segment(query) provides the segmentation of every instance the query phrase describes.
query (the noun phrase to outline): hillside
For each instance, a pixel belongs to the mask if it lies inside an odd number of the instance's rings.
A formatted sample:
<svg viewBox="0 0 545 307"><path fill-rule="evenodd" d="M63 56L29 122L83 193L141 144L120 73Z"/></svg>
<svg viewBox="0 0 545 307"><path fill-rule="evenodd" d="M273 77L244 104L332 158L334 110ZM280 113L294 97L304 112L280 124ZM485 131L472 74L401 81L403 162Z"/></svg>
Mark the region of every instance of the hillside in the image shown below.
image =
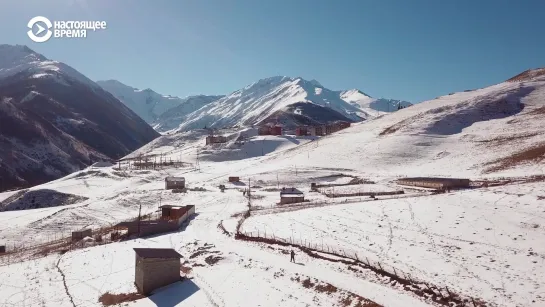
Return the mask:
<svg viewBox="0 0 545 307"><path fill-rule="evenodd" d="M544 139L545 80L540 77L529 80L503 83L482 89L439 97L320 138L284 136L256 136L253 128L234 128L217 131L228 138L228 143L205 146L204 139L209 131L202 129L165 134L132 153L126 158L148 155L163 160L183 160L183 165L139 169L125 161L118 167L91 167L51 182L18 192L0 193L0 206L10 211L0 212L1 230L0 237L8 246L27 247L0 259L0 274L12 280L12 287L0 288L0 303L7 305L99 305L98 300L104 294L134 293L134 256L133 247L173 248L183 256L183 280L143 298L128 302L128 306L243 306L251 298L254 304L265 306L385 306L389 307L462 306L468 302L476 306L518 306L539 307L544 305L545 248L541 245L545 221L543 210L545 168L543 147ZM144 238L134 238L103 245L90 239L82 247L67 244L69 250L51 248L60 236L68 238L72 229L108 227L127 219L155 213L158 205L176 205L195 204L196 214L177 231ZM395 184L399 176L465 176L475 181L471 188L440 193ZM305 203L278 205L281 187L296 187L305 193ZM180 194L163 189L166 176L185 176L188 192ZM404 191L395 195L327 197L328 192L354 193ZM310 192L311 182L323 185L317 192ZM241 182L229 183L228 176L240 176ZM295 263L288 261L291 250L295 251ZM252 196L249 200L243 192L249 188ZM487 178L491 186L478 184ZM237 145L236 140L244 134L245 138Z"/></svg>
<svg viewBox="0 0 545 307"><path fill-rule="evenodd" d="M517 82L507 82L477 90L446 95L433 100L423 102L372 121L362 123L321 140L318 147L301 146L290 152L289 163L309 167L313 166L334 165L340 168L355 169L371 174L387 174L396 176L409 175L422 175L475 176L491 174L529 175L545 173L544 159L545 149L545 124L543 115L545 107L545 80L542 76L529 81ZM331 155L335 148L343 148L337 154Z"/></svg>
<svg viewBox="0 0 545 307"><path fill-rule="evenodd" d="M128 86L116 80L103 80L96 83L113 95L149 124L155 126L162 131L176 127L184 120L184 116L199 109L206 104L223 96L210 96L202 95L183 98L172 96L159 94L149 88L142 90ZM171 124L174 121L176 125Z"/></svg>
<svg viewBox="0 0 545 307"><path fill-rule="evenodd" d="M100 160L116 159L140 147L159 135L154 130L129 109L107 92L103 90L95 83L65 64L50 60L24 46L0 45L0 173L1 183L0 190L30 186L61 177Z"/></svg>
<svg viewBox="0 0 545 307"><path fill-rule="evenodd" d="M228 95L200 95L183 98L158 94L150 89L140 90L123 84L116 80L98 81L101 86L119 99L158 131L163 132L174 130L183 131L207 127L218 128L225 128L235 126L249 126L278 120L290 126L302 124L322 124L337 120L341 120L355 122L379 116L397 110L399 105L406 107L412 105L407 102L397 100L372 98L358 90L342 91L333 91L324 87L316 80L308 81L301 78L295 78L278 76L260 80Z"/></svg>

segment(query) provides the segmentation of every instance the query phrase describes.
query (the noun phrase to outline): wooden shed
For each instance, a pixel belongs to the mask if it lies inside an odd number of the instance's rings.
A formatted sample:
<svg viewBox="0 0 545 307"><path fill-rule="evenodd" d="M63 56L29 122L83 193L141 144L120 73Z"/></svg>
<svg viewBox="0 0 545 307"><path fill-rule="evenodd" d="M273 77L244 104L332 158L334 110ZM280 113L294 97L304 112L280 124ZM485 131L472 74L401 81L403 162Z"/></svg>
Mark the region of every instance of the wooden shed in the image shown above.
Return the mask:
<svg viewBox="0 0 545 307"><path fill-rule="evenodd" d="M207 136L206 139L206 145L221 143L225 143L227 142L227 138L224 136Z"/></svg>
<svg viewBox="0 0 545 307"><path fill-rule="evenodd" d="M72 232L72 236L71 238L72 242L79 241L86 237L92 237L92 230L90 229L86 229L84 230L76 231Z"/></svg>
<svg viewBox="0 0 545 307"><path fill-rule="evenodd" d="M180 259L183 257L173 249L169 248L133 248L136 254L135 273L135 284L140 294L148 295L156 289L172 284L181 280L180 269L181 268Z"/></svg>
<svg viewBox="0 0 545 307"><path fill-rule="evenodd" d="M397 180L397 183L401 185L414 186L426 188L438 189L440 190L456 188L469 188L470 184L470 179L450 178L424 177L415 177L413 178L404 178Z"/></svg>
<svg viewBox="0 0 545 307"><path fill-rule="evenodd" d="M293 188L283 188L280 192L280 204L288 204L295 203L304 202L304 193L297 189L292 187Z"/></svg>
<svg viewBox="0 0 545 307"><path fill-rule="evenodd" d="M184 189L185 187L185 177L166 177L165 180L165 189Z"/></svg>
<svg viewBox="0 0 545 307"><path fill-rule="evenodd" d="M270 128L270 132L271 130L270 134L272 135L279 136L277 135L282 135L282 127L280 125L276 125Z"/></svg>
<svg viewBox="0 0 545 307"><path fill-rule="evenodd" d="M303 126L299 127L297 127L296 130L296 136L306 136L308 133L307 127Z"/></svg>

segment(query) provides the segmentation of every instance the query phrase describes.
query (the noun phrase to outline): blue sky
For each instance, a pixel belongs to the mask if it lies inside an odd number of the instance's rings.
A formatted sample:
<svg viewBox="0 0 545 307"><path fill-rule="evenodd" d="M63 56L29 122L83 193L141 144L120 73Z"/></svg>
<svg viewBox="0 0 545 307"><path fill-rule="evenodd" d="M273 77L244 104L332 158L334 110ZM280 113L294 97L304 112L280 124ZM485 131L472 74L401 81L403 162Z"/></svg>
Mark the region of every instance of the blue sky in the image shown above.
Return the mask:
<svg viewBox="0 0 545 307"><path fill-rule="evenodd" d="M545 66L545 1L476 0L368 0L343 1L339 0L194 0L190 1L104 0L3 0L0 12L0 43L24 44L49 58L65 62L94 80L115 79L138 88L151 88L160 93L182 96L197 94L226 94L262 78L278 75L297 76L320 81L324 86L335 90L357 88L374 97L396 98L417 102L452 92L481 87L500 82L526 69ZM52 20L105 20L108 24L108 29L91 33L84 39L54 39L44 43L33 43L26 35L28 19L41 14Z"/></svg>

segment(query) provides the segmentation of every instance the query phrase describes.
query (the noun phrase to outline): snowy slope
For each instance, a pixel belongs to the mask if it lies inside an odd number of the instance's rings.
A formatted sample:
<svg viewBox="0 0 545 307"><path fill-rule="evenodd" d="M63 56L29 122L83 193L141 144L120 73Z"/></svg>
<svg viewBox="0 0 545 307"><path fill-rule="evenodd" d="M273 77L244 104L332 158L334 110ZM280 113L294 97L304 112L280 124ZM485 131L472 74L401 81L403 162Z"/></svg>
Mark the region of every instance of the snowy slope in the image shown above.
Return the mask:
<svg viewBox="0 0 545 307"><path fill-rule="evenodd" d="M360 108L362 114L361 116L365 118L370 118L377 117L384 114L392 112L397 111L399 107L407 107L412 105L412 103L405 101L392 99L380 98L373 98L366 94L356 89L351 90L340 92L340 98Z"/></svg>
<svg viewBox="0 0 545 307"><path fill-rule="evenodd" d="M343 115L353 121L359 121L368 116L357 103L352 103L351 99L357 101L357 97L347 95L343 96L343 92L329 90L315 80L309 81L299 78L294 78L282 76L278 76L260 80L207 105L187 116L186 122L181 123L180 130L187 130L207 127L225 127L239 125L239 126L255 124L265 120L273 114L297 103L312 103L332 110Z"/></svg>
<svg viewBox="0 0 545 307"><path fill-rule="evenodd" d="M174 107L169 109L161 114L152 124L155 129L159 131L166 131L178 128L179 125L185 121L187 116L192 113L198 110L204 106L223 97L219 95L195 95L197 96L192 96L181 99L181 103Z"/></svg>
<svg viewBox="0 0 545 307"><path fill-rule="evenodd" d="M79 202L47 208L0 213L0 240L10 245L44 242L84 227L109 226L128 218L156 211L158 205L195 204L197 215L178 232L41 256L34 249L27 256L36 259L14 264L14 257L0 257L0 275L10 279L0 289L0 304L8 306L100 306L97 299L104 293L134 293L134 259L133 247L174 248L183 255L184 266L191 269L187 279L128 306L246 306L250 300L254 306L355 306L354 294L373 301L380 306L440 306L434 302L409 291L391 278L354 265L355 258L413 281L413 288L427 289L423 283L440 286L444 297L450 292L484 301L487 306L517 306L540 307L545 305L545 249L543 245L545 188L542 179L530 179L530 175L545 175L545 77L531 73L531 79L503 83L478 90L439 97L314 140L277 136L256 137L252 128L221 130L217 133L230 137L226 145L203 146L207 130L185 131L163 135L130 155L162 155L162 159L181 159L188 164L181 167L140 170L123 166L120 171L110 167L90 168L30 189L30 193L51 190L80 197ZM328 183L346 183L356 176L378 182L357 187L358 191L400 190L394 181L400 176L465 176L475 179L519 176L507 185L463 190L436 195L405 188L405 194L371 200L362 197L333 199L309 191L311 182ZM290 247L237 240L232 235L249 203L253 211L240 228L246 234L293 242L320 251L323 258L312 258L296 247L296 263L289 263ZM278 206L278 187L298 187L310 202L300 206ZM164 190L165 176L184 176L190 190L183 195ZM241 192L251 182L253 198L249 202ZM248 136L239 149L233 142L242 132ZM232 154L245 147L250 154L245 157ZM240 176L241 183L228 183L228 176ZM0 193L0 200L15 198L13 193ZM211 256L220 258L216 264L206 260ZM224 193L217 188L220 184L227 185ZM345 256L331 256L326 251Z"/></svg>
<svg viewBox="0 0 545 307"><path fill-rule="evenodd" d="M420 103L410 107L368 122L361 123L321 140L319 146L301 146L290 153L289 164L313 166L335 165L341 168L356 169L372 174L409 175L423 175L472 176L493 173L527 175L544 173L545 135L545 124L543 115L545 111L545 80L534 79L533 81L517 82L508 82L469 92L456 93ZM344 149L335 155L330 155L338 148Z"/></svg>
<svg viewBox="0 0 545 307"><path fill-rule="evenodd" d="M57 82L66 84L69 78L84 84L94 89L99 88L97 84L80 73L71 67L61 62L51 60L23 45L14 45L0 44L0 79L14 76L23 72L31 78L57 78Z"/></svg>
<svg viewBox="0 0 545 307"><path fill-rule="evenodd" d="M176 129L183 130L199 129L205 127L223 128L231 126L247 126L273 120L273 117L283 117L286 121L295 125L302 124L327 123L329 118L336 120L358 121L379 116L383 114L397 110L398 105L407 106L412 105L407 102L388 99L378 99L372 98L358 90L340 91L333 91L324 87L316 80L307 81L301 78L295 78L278 76L260 80L226 96L216 95L200 95L183 98L161 95L149 89L141 90L125 85L119 81L111 80L96 82L123 102L158 131L164 132ZM294 113L294 106L301 103L312 104L317 107L299 108L303 113ZM321 108L320 115L315 112L316 108ZM313 109L309 114L305 113L305 109Z"/></svg>
<svg viewBox="0 0 545 307"><path fill-rule="evenodd" d="M96 83L116 97L148 123L154 125L158 124L158 128L171 125L172 120L177 121L177 125L183 120L183 116L196 110L208 103L222 97L220 96L208 96L202 95L183 98L172 96L159 94L149 88L142 90L128 86L116 80L103 80Z"/></svg>

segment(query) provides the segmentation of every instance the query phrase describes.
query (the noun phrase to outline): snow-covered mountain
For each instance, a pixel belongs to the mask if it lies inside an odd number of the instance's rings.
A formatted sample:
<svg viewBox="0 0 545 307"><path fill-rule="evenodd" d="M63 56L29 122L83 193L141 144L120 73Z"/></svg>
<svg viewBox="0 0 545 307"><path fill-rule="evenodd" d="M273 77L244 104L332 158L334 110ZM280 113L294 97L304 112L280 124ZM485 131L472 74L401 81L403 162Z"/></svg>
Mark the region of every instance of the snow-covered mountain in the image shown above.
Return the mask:
<svg viewBox="0 0 545 307"><path fill-rule="evenodd" d="M149 88L142 90L126 85L116 80L105 80L97 82L100 86L113 95L143 119L150 124L155 125L159 128L165 125L157 121L161 116L166 125L175 118L179 118L185 114L190 113L205 105L206 104L223 96L208 96L202 95L183 98L167 95L159 94ZM165 112L172 109L175 112Z"/></svg>
<svg viewBox="0 0 545 307"><path fill-rule="evenodd" d="M0 190L37 184L63 176L99 160L115 159L125 155L157 137L158 133L118 100L94 82L67 65L59 62L50 60L25 46L0 45L0 177L1 181Z"/></svg>
<svg viewBox="0 0 545 307"><path fill-rule="evenodd" d="M357 107L361 110L361 116L365 118L370 118L377 117L384 114L396 111L401 108L404 108L412 105L412 103L405 101L392 99L382 98L374 98L356 89L344 91L340 93L341 99L348 102Z"/></svg>
<svg viewBox="0 0 545 307"><path fill-rule="evenodd" d="M151 89L141 90L132 87L115 80L97 81L98 84L111 93L156 129L162 132L175 129L188 130L209 127L245 126L271 121L273 117L277 117L284 122L293 124L314 123L326 123L330 117L338 120L357 121L376 117L388 112L396 111L400 105L404 107L412 105L408 102L389 99L379 99L373 98L356 89L347 91L333 91L324 87L316 80L309 81L299 78L277 76L260 80L228 95L200 95L183 98L158 94ZM306 110L313 110L310 114L303 113ZM314 105L304 107L301 103ZM296 103L299 107L295 108Z"/></svg>
<svg viewBox="0 0 545 307"><path fill-rule="evenodd" d="M185 121L187 116L192 113L198 110L204 106L225 96L222 95L197 95L195 96L191 96L181 99L180 103L176 106L167 110L160 115L156 120L152 122L152 126L159 131L164 131L171 130L176 128Z"/></svg>
<svg viewBox="0 0 545 307"><path fill-rule="evenodd" d="M308 81L299 77L295 78L283 76L277 76L260 80L211 103L188 115L185 121L181 123L179 129L187 130L205 127L220 127L240 125L250 125L265 121L277 112L285 113L294 111L293 104L307 103L319 106L326 112L330 110L343 116L352 121L358 121L375 116L383 111L385 102L375 103L380 100L374 99L357 91L335 91L325 88L316 80ZM312 120L321 121L316 118L309 118ZM391 112L398 109L392 107ZM308 109L310 108L298 108L298 110ZM323 115L324 119L331 115ZM410 103L402 102L406 106ZM376 112L371 112L374 107ZM395 105L394 101L388 101ZM297 115L309 115L302 113ZM356 93L361 93L358 97Z"/></svg>

